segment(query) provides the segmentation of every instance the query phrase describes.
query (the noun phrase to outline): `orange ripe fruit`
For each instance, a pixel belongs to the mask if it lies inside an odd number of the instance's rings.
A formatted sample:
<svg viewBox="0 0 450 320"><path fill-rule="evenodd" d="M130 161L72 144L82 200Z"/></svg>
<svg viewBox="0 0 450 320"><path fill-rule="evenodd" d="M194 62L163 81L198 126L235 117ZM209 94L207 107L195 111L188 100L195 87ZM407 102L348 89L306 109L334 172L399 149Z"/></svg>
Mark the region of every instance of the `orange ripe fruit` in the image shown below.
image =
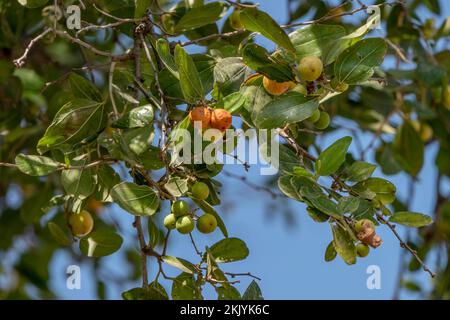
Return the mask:
<svg viewBox="0 0 450 320"><path fill-rule="evenodd" d="M210 126L211 118L211 112L208 108L204 107L196 107L191 110L189 114L189 118L192 124L194 125L196 121L201 122L201 128L204 129L208 128Z"/></svg>
<svg viewBox="0 0 450 320"><path fill-rule="evenodd" d="M268 78L264 76L263 81L263 85L265 89L269 94L274 95L280 95L284 93L293 88L295 85L294 83L290 81L284 82L277 82Z"/></svg>
<svg viewBox="0 0 450 320"><path fill-rule="evenodd" d="M212 111L211 120L211 127L219 130L224 131L230 127L232 123L232 117L230 113L227 110L223 109L216 109Z"/></svg>

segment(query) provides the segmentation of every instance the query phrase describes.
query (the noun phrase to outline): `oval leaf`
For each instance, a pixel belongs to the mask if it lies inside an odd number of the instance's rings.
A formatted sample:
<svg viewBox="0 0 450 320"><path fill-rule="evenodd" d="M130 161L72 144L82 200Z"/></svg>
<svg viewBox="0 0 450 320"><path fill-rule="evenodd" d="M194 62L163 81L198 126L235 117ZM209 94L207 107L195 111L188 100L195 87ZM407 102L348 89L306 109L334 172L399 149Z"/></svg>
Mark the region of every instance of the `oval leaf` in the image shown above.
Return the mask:
<svg viewBox="0 0 450 320"><path fill-rule="evenodd" d="M430 224L433 222L432 218L426 215L420 213L405 211L400 211L402 212L397 212L392 215L389 219L390 222L399 224L404 225L410 227L422 227Z"/></svg>
<svg viewBox="0 0 450 320"><path fill-rule="evenodd" d="M197 69L191 56L178 44L175 48L175 62L178 67L181 89L185 99L190 102L194 102L198 100L203 98L204 94L203 86L198 73Z"/></svg>
<svg viewBox="0 0 450 320"><path fill-rule="evenodd" d="M236 238L227 238L215 243L210 249L210 253L214 256L216 263L224 263L237 261L245 259L248 255L249 251L244 241L240 239Z"/></svg>
<svg viewBox="0 0 450 320"><path fill-rule="evenodd" d="M101 257L109 255L119 250L122 244L123 240L118 234L108 230L98 230L100 231L95 231L80 240L80 249L83 254L89 257Z"/></svg>
<svg viewBox="0 0 450 320"><path fill-rule="evenodd" d="M352 138L348 136L339 139L321 153L318 158L315 165L316 173L321 176L327 176L332 174L336 172L345 160L346 153L351 143Z"/></svg>
<svg viewBox="0 0 450 320"><path fill-rule="evenodd" d="M114 201L123 209L134 215L141 216L146 216L153 215L159 207L159 198L155 191L149 187L144 185L138 185L133 183L127 182L123 182L114 186L111 191L111 195Z"/></svg>
<svg viewBox="0 0 450 320"><path fill-rule="evenodd" d="M47 175L52 172L58 169L62 164L50 158L42 156L20 154L16 156L15 161L18 169L24 173L33 176L40 176Z"/></svg>

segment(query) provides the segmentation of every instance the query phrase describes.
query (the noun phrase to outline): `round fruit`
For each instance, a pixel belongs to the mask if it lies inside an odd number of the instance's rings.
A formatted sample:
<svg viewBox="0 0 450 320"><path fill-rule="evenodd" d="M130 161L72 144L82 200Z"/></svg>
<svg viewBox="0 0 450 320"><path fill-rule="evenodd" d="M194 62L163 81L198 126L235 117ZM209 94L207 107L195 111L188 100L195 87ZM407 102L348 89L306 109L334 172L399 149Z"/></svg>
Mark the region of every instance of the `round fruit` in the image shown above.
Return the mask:
<svg viewBox="0 0 450 320"><path fill-rule="evenodd" d="M291 91L299 93L306 96L307 94L307 90L305 86L301 84L298 84L294 86L291 90Z"/></svg>
<svg viewBox="0 0 450 320"><path fill-rule="evenodd" d="M189 114L189 118L193 126L194 125L195 127L195 123L198 122L200 123L200 128L205 129L209 127L210 126L211 118L211 112L208 108L204 107L196 107L191 110Z"/></svg>
<svg viewBox="0 0 450 320"><path fill-rule="evenodd" d="M176 225L176 221L177 219L175 215L174 214L170 214L165 217L163 222L165 227L168 229L175 229Z"/></svg>
<svg viewBox="0 0 450 320"><path fill-rule="evenodd" d="M209 195L209 188L206 183L200 182L196 182L192 187L191 189L192 193L193 196L198 199L203 200L207 199Z"/></svg>
<svg viewBox="0 0 450 320"><path fill-rule="evenodd" d="M264 76L263 79L263 85L265 89L269 94L274 95L280 95L286 92L293 87L293 82L289 81L285 82L278 82L270 79Z"/></svg>
<svg viewBox="0 0 450 320"><path fill-rule="evenodd" d="M211 127L219 130L224 131L230 127L232 123L232 117L230 113L227 110L223 109L214 109L211 116Z"/></svg>
<svg viewBox="0 0 450 320"><path fill-rule="evenodd" d="M230 26L235 30L243 30L244 28L244 26L240 18L240 11L236 10L230 15L230 19L229 17Z"/></svg>
<svg viewBox="0 0 450 320"><path fill-rule="evenodd" d="M306 57L302 58L299 64L298 70L302 79L309 81L314 81L319 78L322 73L323 69L323 64L319 57L312 56L308 56L310 57Z"/></svg>
<svg viewBox="0 0 450 320"><path fill-rule="evenodd" d="M335 90L339 92L343 92L347 90L349 86L347 83L342 82L338 82L337 78L333 78L331 81L331 87Z"/></svg>
<svg viewBox="0 0 450 320"><path fill-rule="evenodd" d="M189 206L187 202L183 200L178 200L174 202L173 203L171 209L172 209L172 213L177 217L179 217L187 215L189 212Z"/></svg>
<svg viewBox="0 0 450 320"><path fill-rule="evenodd" d="M201 233L205 233L206 234L211 233L216 229L217 225L217 221L215 217L211 214L208 214L208 213L203 215L198 219L197 224L197 228Z"/></svg>
<svg viewBox="0 0 450 320"><path fill-rule="evenodd" d="M322 130L326 129L329 126L330 122L330 117L327 112L321 111L320 112L320 116L317 122L314 123L314 125L317 129Z"/></svg>
<svg viewBox="0 0 450 320"><path fill-rule="evenodd" d="M367 219L363 219L357 221L354 226L355 231L359 233L360 232L364 232L364 231L369 228L374 230L375 226L373 222Z"/></svg>
<svg viewBox="0 0 450 320"><path fill-rule="evenodd" d="M315 123L319 120L320 116L320 111L318 108L307 120L311 122L311 123Z"/></svg>
<svg viewBox="0 0 450 320"><path fill-rule="evenodd" d="M356 247L357 255L360 257L366 257L369 253L370 249L369 246L368 246L364 244L358 244Z"/></svg>
<svg viewBox="0 0 450 320"><path fill-rule="evenodd" d="M194 228L194 223L193 219L189 216L183 216L179 218L178 218L176 222L176 228L180 233L185 234L190 233Z"/></svg>
<svg viewBox="0 0 450 320"><path fill-rule="evenodd" d="M91 215L88 211L83 210L79 213L72 213L69 215L68 222L69 225L73 235L77 237L83 237L89 234L92 230L94 226L94 221Z"/></svg>

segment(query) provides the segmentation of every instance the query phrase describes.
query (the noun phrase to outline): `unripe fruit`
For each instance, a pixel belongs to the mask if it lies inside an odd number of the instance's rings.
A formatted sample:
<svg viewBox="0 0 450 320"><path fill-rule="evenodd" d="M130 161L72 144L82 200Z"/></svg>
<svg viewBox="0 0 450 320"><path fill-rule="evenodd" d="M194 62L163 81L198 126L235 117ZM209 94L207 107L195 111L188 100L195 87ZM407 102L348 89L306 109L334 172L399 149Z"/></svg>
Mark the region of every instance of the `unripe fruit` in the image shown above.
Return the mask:
<svg viewBox="0 0 450 320"><path fill-rule="evenodd" d="M314 123L314 125L317 129L322 130L326 129L329 126L330 122L330 117L327 112L321 111L320 112L320 116L317 122Z"/></svg>
<svg viewBox="0 0 450 320"><path fill-rule="evenodd" d="M291 90L292 92L296 92L302 94L306 96L307 94L307 90L305 86L301 84L298 84L294 86Z"/></svg>
<svg viewBox="0 0 450 320"><path fill-rule="evenodd" d="M176 228L180 233L185 234L190 233L194 228L194 223L193 219L189 216L181 216L183 217L178 218L176 222Z"/></svg>
<svg viewBox="0 0 450 320"><path fill-rule="evenodd" d="M204 200L208 198L209 194L209 188L206 183L200 182L196 182L192 187L192 189L191 189L193 197L194 197L200 200Z"/></svg>
<svg viewBox="0 0 450 320"><path fill-rule="evenodd" d="M204 214L198 219L197 224L197 229L202 233L203 233L207 234L212 232L216 229L217 225L217 221L215 217L211 214Z"/></svg>
<svg viewBox="0 0 450 320"><path fill-rule="evenodd" d="M170 214L165 217L163 222L165 227L168 229L174 229L176 226L176 220L177 220L176 216L172 213L173 214Z"/></svg>
<svg viewBox="0 0 450 320"><path fill-rule="evenodd" d="M368 246L364 244L358 244L356 247L356 251L358 256L361 257L366 257L369 253L370 250L369 246Z"/></svg>
<svg viewBox="0 0 450 320"><path fill-rule="evenodd" d="M83 237L89 234L92 230L94 226L94 221L91 215L88 211L83 210L79 213L72 213L69 215L68 222L69 225L73 235L77 237Z"/></svg>
<svg viewBox="0 0 450 320"><path fill-rule="evenodd" d="M244 26L241 20L240 15L240 11L238 10L234 10L229 19L230 25L234 30L243 30L244 28Z"/></svg>
<svg viewBox="0 0 450 320"><path fill-rule="evenodd" d="M445 85L442 91L442 101L444 105L445 105L447 109L450 109L450 85Z"/></svg>
<svg viewBox="0 0 450 320"><path fill-rule="evenodd" d="M214 109L211 116L211 127L219 130L224 131L230 127L232 123L232 117L230 113L227 110L223 109Z"/></svg>
<svg viewBox="0 0 450 320"><path fill-rule="evenodd" d="M187 202L183 200L178 200L174 202L173 203L171 209L172 209L172 213L177 217L180 217L188 214L189 212L189 206Z"/></svg>
<svg viewBox="0 0 450 320"><path fill-rule="evenodd" d="M211 112L208 108L204 107L194 107L189 113L189 118L193 126L194 124L195 126L195 122L201 122L201 128L204 129L208 128L210 126L211 118Z"/></svg>
<svg viewBox="0 0 450 320"><path fill-rule="evenodd" d="M342 82L338 82L337 78L333 78L331 81L331 86L334 90L339 92L343 92L347 90L349 86L347 83Z"/></svg>
<svg viewBox="0 0 450 320"><path fill-rule="evenodd" d="M269 94L274 95L280 95L286 92L293 87L293 82L289 81L285 82L278 82L270 79L264 76L263 79L263 85L265 89Z"/></svg>
<svg viewBox="0 0 450 320"><path fill-rule="evenodd" d="M311 122L311 123L315 123L319 120L320 116L320 111L318 108L307 120Z"/></svg>
<svg viewBox="0 0 450 320"><path fill-rule="evenodd" d="M309 81L314 81L319 78L322 73L323 69L323 64L320 58L313 56L308 56L310 57L305 57L301 59L300 64L299 62L298 70L302 79Z"/></svg>
<svg viewBox="0 0 450 320"><path fill-rule="evenodd" d="M364 231L367 229L375 229L375 226L373 222L367 219L361 219L356 222L354 226L355 231L359 233Z"/></svg>

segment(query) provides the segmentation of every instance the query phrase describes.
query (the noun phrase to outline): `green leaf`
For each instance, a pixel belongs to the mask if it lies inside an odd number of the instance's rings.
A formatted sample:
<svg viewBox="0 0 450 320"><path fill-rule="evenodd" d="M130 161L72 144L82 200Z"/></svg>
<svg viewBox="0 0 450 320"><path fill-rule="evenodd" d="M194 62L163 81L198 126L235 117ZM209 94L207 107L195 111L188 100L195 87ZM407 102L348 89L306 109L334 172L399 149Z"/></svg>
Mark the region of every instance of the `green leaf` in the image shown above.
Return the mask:
<svg viewBox="0 0 450 320"><path fill-rule="evenodd" d="M369 38L357 42L357 43L345 50L338 56L334 65L334 73L337 81L349 84L357 84L363 82L373 76L374 68L382 63L385 54L387 49L385 41L380 38Z"/></svg>
<svg viewBox="0 0 450 320"><path fill-rule="evenodd" d="M401 211L399 212L395 212L389 219L390 222L399 224L404 225L410 227L422 227L430 224L433 222L432 218L426 215L420 213L405 211Z"/></svg>
<svg viewBox="0 0 450 320"><path fill-rule="evenodd" d="M280 82L295 80L295 76L289 64L285 60L275 59L275 57L270 56L268 51L265 48L253 43L251 43L246 45L242 51L242 55L244 63L249 67L257 72L267 76L271 79Z"/></svg>
<svg viewBox="0 0 450 320"><path fill-rule="evenodd" d="M169 43L166 39L162 38L159 38L156 43L155 47L158 54L162 62L163 62L167 69L172 75L178 79L179 79L178 67L177 66L170 52L170 47Z"/></svg>
<svg viewBox="0 0 450 320"><path fill-rule="evenodd" d="M256 114L255 123L258 128L270 129L273 128L283 127L288 124L300 122L310 117L318 107L318 101L313 97L306 97L299 93L292 92L282 95L268 103Z"/></svg>
<svg viewBox="0 0 450 320"><path fill-rule="evenodd" d="M392 203L395 199L396 187L390 182L384 179L380 178L370 178L362 182L358 183L353 187L355 191L362 192L367 192L367 191L375 193L376 197L375 199L379 201L385 205Z"/></svg>
<svg viewBox="0 0 450 320"><path fill-rule="evenodd" d="M101 94L97 87L88 80L81 76L75 73L71 73L68 79L71 88L71 92L75 98L78 98L90 100L98 102L101 102L103 99Z"/></svg>
<svg viewBox="0 0 450 320"><path fill-rule="evenodd" d="M150 8L151 4L152 4L152 0L135 0L135 11L134 18L137 19L141 18L145 15L148 8Z"/></svg>
<svg viewBox="0 0 450 320"><path fill-rule="evenodd" d="M190 9L178 22L175 27L175 32L179 33L185 31L194 29L213 23L218 20L221 16L224 9L224 3L218 2L212 2L205 5L200 6Z"/></svg>
<svg viewBox="0 0 450 320"><path fill-rule="evenodd" d="M245 259L248 255L249 251L244 241L240 239L236 238L225 238L218 242L213 245L210 249L210 251L214 258L217 263L225 263L237 261Z"/></svg>
<svg viewBox="0 0 450 320"><path fill-rule="evenodd" d="M154 115L153 107L150 105L146 105L135 108L121 116L121 117L113 122L111 126L115 128L125 129L140 128L149 126L153 123Z"/></svg>
<svg viewBox="0 0 450 320"><path fill-rule="evenodd" d="M335 249L337 253L348 265L356 264L356 248L352 239L347 230L343 229L337 225L332 226L333 237L333 241Z"/></svg>
<svg viewBox="0 0 450 320"><path fill-rule="evenodd" d="M213 72L215 85L220 92L221 96L225 96L240 90L241 85L250 73L250 69L244 64L242 58L238 57L226 57L228 58L218 59L214 67Z"/></svg>
<svg viewBox="0 0 450 320"><path fill-rule="evenodd" d="M298 166L301 164L299 159L295 152L287 146L282 144L279 145L278 163L272 160L271 154L272 156L271 149L271 143L267 142L260 145L260 150L262 158L269 164L273 166L273 167L277 167L280 172L290 174L293 170L293 168Z"/></svg>
<svg viewBox="0 0 450 320"><path fill-rule="evenodd" d="M361 161L355 161L349 166L351 167L346 168L345 173L346 175L348 180L355 182L359 182L368 179L372 175L376 168L376 165Z"/></svg>
<svg viewBox="0 0 450 320"><path fill-rule="evenodd" d="M50 233L59 245L68 246L72 244L72 241L68 234L62 230L62 228L55 223L51 221L48 224L48 226Z"/></svg>
<svg viewBox="0 0 450 320"><path fill-rule="evenodd" d="M340 44L339 39L346 34L345 28L339 25L329 25L313 24L292 32L289 36L296 52L296 56L298 60L308 56L314 56L321 57L325 66L333 62L339 52Z"/></svg>
<svg viewBox="0 0 450 320"><path fill-rule="evenodd" d="M149 187L144 185L138 185L133 183L127 182L123 182L114 186L111 191L111 195L115 202L123 209L134 215L141 216L149 216L155 213L159 206L159 198L155 191Z"/></svg>
<svg viewBox="0 0 450 320"><path fill-rule="evenodd" d="M181 89L184 96L187 101L192 102L196 102L204 97L204 91L203 86L198 73L197 69L191 56L187 54L185 50L179 44L175 48L175 62L178 67L179 72Z"/></svg>
<svg viewBox="0 0 450 320"><path fill-rule="evenodd" d="M295 199L299 201L304 201L301 192L301 188L306 188L310 189L309 194L313 194L316 193L320 195L322 192L321 187L313 180L308 177L300 176L282 175L278 180L278 186L281 191L286 195L291 198Z"/></svg>
<svg viewBox="0 0 450 320"><path fill-rule="evenodd" d="M188 273L182 273L173 280L172 290L171 293L173 300L203 300L200 287L196 282L193 275Z"/></svg>
<svg viewBox="0 0 450 320"><path fill-rule="evenodd" d="M107 256L119 250L122 244L123 240L117 233L107 230L99 230L91 233L85 237L80 240L80 249L83 254L89 257L100 257Z"/></svg>
<svg viewBox="0 0 450 320"><path fill-rule="evenodd" d="M256 281L254 280L252 280L252 281L248 287L247 288L242 297L242 300L264 300L262 294L261 290Z"/></svg>
<svg viewBox="0 0 450 320"><path fill-rule="evenodd" d="M165 236L163 231L157 226L153 220L153 218L149 218L148 221L148 227L149 241L148 243L152 249L159 245L164 243Z"/></svg>
<svg viewBox="0 0 450 320"><path fill-rule="evenodd" d="M218 106L228 111L232 114L236 114L239 110L244 105L245 101L245 97L239 92L235 92L229 95L228 95L219 101Z"/></svg>
<svg viewBox="0 0 450 320"><path fill-rule="evenodd" d="M327 262L333 261L336 258L337 254L336 250L335 249L333 241L331 241L328 245L325 252L324 259Z"/></svg>
<svg viewBox="0 0 450 320"><path fill-rule="evenodd" d="M15 163L18 169L24 173L33 176L43 176L53 172L59 168L62 164L50 158L42 156L30 155L20 154L15 157Z"/></svg>
<svg viewBox="0 0 450 320"><path fill-rule="evenodd" d="M338 209L337 204L331 200L321 192L320 193L316 191L312 192L307 187L302 187L300 191L302 197L306 198L312 206L321 212L333 217L339 219L341 218L342 214Z"/></svg>
<svg viewBox="0 0 450 320"><path fill-rule="evenodd" d="M234 287L230 285L229 286L225 286L215 287L215 289L218 295L218 300L240 300L241 298L241 296L238 290Z"/></svg>
<svg viewBox="0 0 450 320"><path fill-rule="evenodd" d="M156 286L153 282L150 286L145 289L140 287L137 287L129 290L122 293L122 298L125 300L168 300L168 296L164 289L160 284L156 283Z"/></svg>
<svg viewBox="0 0 450 320"><path fill-rule="evenodd" d="M162 256L161 259L166 263L172 266L177 268L186 273L193 274L197 272L196 266L188 261L184 259L171 256Z"/></svg>
<svg viewBox="0 0 450 320"><path fill-rule="evenodd" d="M360 199L355 197L349 196L345 196L347 197L341 197L338 202L338 208L337 206L338 211L342 214L347 213L352 213L356 211L359 208L360 204Z"/></svg>
<svg viewBox="0 0 450 320"><path fill-rule="evenodd" d="M293 52L295 51L295 49L289 38L282 28L278 24L277 22L272 19L270 15L255 8L246 8L240 12L240 18L246 30L259 33L265 37L272 41L281 47Z"/></svg>
<svg viewBox="0 0 450 320"><path fill-rule="evenodd" d="M214 215L217 221L217 224L222 233L225 237L228 237L228 232L224 223L222 219L215 209L207 202L205 200L201 200L194 198L191 199L198 205L196 206L200 207L205 213L209 213L213 215Z"/></svg>
<svg viewBox="0 0 450 320"><path fill-rule="evenodd" d="M401 166L405 171L413 176L417 176L417 175L421 170L423 166L424 160L424 143L419 134L412 125L410 121L405 120L402 126L398 130L393 143L394 158Z"/></svg>
<svg viewBox="0 0 450 320"><path fill-rule="evenodd" d="M111 195L111 190L116 184L120 183L120 178L113 168L107 165L102 165L98 167L96 172L97 176L98 188L96 192L96 196L97 200L104 202L113 202Z"/></svg>
<svg viewBox="0 0 450 320"><path fill-rule="evenodd" d="M352 138L348 136L339 139L321 153L318 158L315 165L316 173L321 176L327 176L332 174L336 172L345 160L346 153L351 143Z"/></svg>
<svg viewBox="0 0 450 320"><path fill-rule="evenodd" d="M67 195L71 195L81 199L84 199L90 196L94 191L96 186L96 182L94 172L92 168L74 169L64 170L61 174L61 183Z"/></svg>
<svg viewBox="0 0 450 320"><path fill-rule="evenodd" d="M173 176L168 179L168 180L164 186L167 191L172 195L176 197L180 197L188 192L189 188L188 187L188 179L186 178L182 178L177 176Z"/></svg>
<svg viewBox="0 0 450 320"><path fill-rule="evenodd" d="M55 116L51 124L47 129L44 135L39 141L37 147L38 152L42 154L52 149L59 149L63 151L70 151L73 145L99 132L104 128L106 121L105 104L101 102L97 102L90 100L80 99L76 99L65 104L58 112Z"/></svg>

